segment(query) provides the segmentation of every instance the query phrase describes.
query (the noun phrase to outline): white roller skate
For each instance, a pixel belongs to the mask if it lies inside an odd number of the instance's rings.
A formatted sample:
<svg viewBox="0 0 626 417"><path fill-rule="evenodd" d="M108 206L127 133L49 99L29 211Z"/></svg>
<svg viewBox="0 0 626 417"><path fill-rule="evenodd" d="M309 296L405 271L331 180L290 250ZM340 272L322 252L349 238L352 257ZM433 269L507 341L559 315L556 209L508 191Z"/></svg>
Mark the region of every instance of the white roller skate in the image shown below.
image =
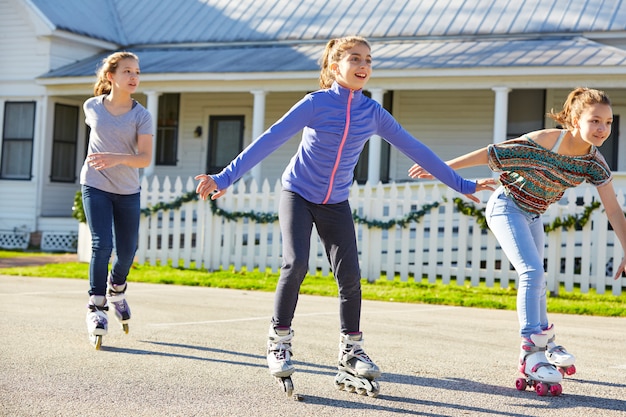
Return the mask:
<svg viewBox="0 0 626 417"><path fill-rule="evenodd" d="M268 333L267 352L267 361L269 369L271 375L275 377L288 397L292 397L294 388L291 376L295 370L295 366L291 362L292 350L291 343L294 333L291 329L276 329L271 325Z"/></svg>
<svg viewBox="0 0 626 417"><path fill-rule="evenodd" d="M554 396L559 396L562 392L562 388L560 383L562 380L562 374L557 370L555 366L547 362L545 352L549 337L546 333L532 334L529 338L523 338L521 348L519 371L527 377L516 379L516 388L521 391L525 390L527 386L533 388L539 396L544 396L549 393Z"/></svg>
<svg viewBox="0 0 626 417"><path fill-rule="evenodd" d="M379 367L370 359L363 349L363 341L362 333L357 334L341 334L339 347L338 372L335 378L335 384L338 389L350 392L356 392L361 395L366 395L375 397L379 394L380 388L378 382L373 380L381 375Z"/></svg>
<svg viewBox="0 0 626 417"><path fill-rule="evenodd" d="M576 371L576 367L574 366L575 356L566 351L564 347L555 343L555 334L554 325L552 325L544 331L548 336L547 348L545 354L548 361L555 366L560 371L562 375L573 375Z"/></svg>
<svg viewBox="0 0 626 417"><path fill-rule="evenodd" d="M94 346L96 350L100 349L102 342L102 337L107 334L108 326L108 320L106 311L108 310L108 306L106 306L106 300L104 296L91 296L88 306L88 311L86 317L86 321L90 343Z"/></svg>
<svg viewBox="0 0 626 417"><path fill-rule="evenodd" d="M119 285L111 283L110 275L109 277L107 288L107 299L108 303L112 304L116 318L121 325L124 332L128 335L129 329L128 322L131 317L130 309L126 300L125 292L127 288L127 283Z"/></svg>

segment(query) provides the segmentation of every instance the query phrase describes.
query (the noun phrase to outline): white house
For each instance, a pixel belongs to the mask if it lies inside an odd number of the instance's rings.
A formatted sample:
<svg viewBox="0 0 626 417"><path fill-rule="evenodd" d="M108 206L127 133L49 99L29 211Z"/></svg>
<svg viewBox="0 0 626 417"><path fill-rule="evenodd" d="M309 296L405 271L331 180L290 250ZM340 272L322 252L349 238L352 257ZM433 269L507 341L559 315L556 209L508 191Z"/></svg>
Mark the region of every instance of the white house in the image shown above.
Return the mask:
<svg viewBox="0 0 626 417"><path fill-rule="evenodd" d="M373 45L374 73L366 91L383 104L412 133L446 159L487 144L551 125L544 113L560 106L569 90L580 85L604 89L613 99L615 118L613 137L601 150L615 171L626 171L626 129L620 129L620 116L626 113L626 4L618 0L399 0L355 1L325 0L133 0L86 1L82 0L0 0L0 230L0 247L15 247L31 241L49 249L66 247L75 236L77 224L71 215L74 196L79 187L78 176L85 153L87 135L81 105L91 95L97 67L103 58L115 50L131 50L139 55L142 74L138 99L155 115L155 161L143 174L186 178L202 172L216 172L307 92L318 88L318 60L328 39L353 33L367 37ZM377 138L372 139L355 173L358 182L408 182L406 171L412 162ZM275 181L298 145L296 137L255 168L250 177ZM462 172L467 178L490 175L486 168Z"/></svg>

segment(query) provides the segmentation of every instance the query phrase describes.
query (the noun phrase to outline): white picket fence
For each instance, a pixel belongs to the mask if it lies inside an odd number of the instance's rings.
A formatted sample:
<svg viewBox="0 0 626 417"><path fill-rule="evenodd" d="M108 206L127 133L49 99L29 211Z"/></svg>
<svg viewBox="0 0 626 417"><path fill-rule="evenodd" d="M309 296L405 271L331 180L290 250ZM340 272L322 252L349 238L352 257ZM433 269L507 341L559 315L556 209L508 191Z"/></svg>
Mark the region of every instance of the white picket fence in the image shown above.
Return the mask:
<svg viewBox="0 0 626 417"><path fill-rule="evenodd" d="M353 210L363 223L355 222L363 278L373 281L380 278L409 280L434 282L439 277L447 284L455 281L459 285L477 285L483 280L489 287L498 283L503 288L516 283L516 275L491 232L480 228L475 217L460 213L453 201L459 194L437 182L412 182L399 184L353 185L349 200ZM271 187L266 180L260 188L253 182L247 186L242 180L217 201L217 206L234 220L213 213L210 201L191 200L180 205L181 197L194 195L196 183L191 177L184 182L179 178L172 182L167 176L161 181L154 176L150 181L143 180L141 207L156 208L159 204L167 210L153 210L141 220L137 258L139 263L164 264L170 261L177 265L213 271L232 267L236 270L257 268L277 272L281 264L281 242L278 222L257 222L244 217L242 213L261 215L277 213L280 182ZM623 252L601 208L592 212L590 221L580 230L557 230L546 234L546 272L549 291L556 293L561 282L569 292L578 287L585 293L592 287L599 293L605 293L609 287L614 295L620 295L626 279L612 280L612 259L621 260ZM553 205L545 215L545 223L571 215L579 215L598 197L594 188L582 186L568 191L560 204ZM310 257L310 273L330 274L328 261L314 229ZM376 226L385 222L402 219L416 211L425 211L424 216L403 226L397 225L388 229ZM624 193L618 188L618 199L624 208ZM438 207L425 210L432 203L439 203ZM488 192L479 195L486 202ZM582 204L576 205L577 198L582 199Z"/></svg>

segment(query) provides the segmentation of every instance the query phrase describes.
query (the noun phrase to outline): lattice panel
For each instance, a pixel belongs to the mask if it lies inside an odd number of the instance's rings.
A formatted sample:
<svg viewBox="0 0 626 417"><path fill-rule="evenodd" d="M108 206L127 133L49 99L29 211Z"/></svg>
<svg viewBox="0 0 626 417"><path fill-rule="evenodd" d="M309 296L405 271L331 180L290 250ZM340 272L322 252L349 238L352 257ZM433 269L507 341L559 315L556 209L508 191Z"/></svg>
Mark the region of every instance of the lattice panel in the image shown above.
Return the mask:
<svg viewBox="0 0 626 417"><path fill-rule="evenodd" d="M0 231L0 247L4 249L27 249L29 244L30 238L30 232Z"/></svg>
<svg viewBox="0 0 626 417"><path fill-rule="evenodd" d="M41 249L43 251L57 251L76 252L77 248L78 234L74 232L67 233L57 232L42 232Z"/></svg>

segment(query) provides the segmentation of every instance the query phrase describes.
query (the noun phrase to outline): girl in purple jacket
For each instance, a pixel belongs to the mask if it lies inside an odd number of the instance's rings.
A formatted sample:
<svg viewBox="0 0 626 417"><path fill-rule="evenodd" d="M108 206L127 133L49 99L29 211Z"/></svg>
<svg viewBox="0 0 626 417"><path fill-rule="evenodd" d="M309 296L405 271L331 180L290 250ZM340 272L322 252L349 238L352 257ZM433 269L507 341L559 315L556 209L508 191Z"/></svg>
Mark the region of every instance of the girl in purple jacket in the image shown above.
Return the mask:
<svg viewBox="0 0 626 417"><path fill-rule="evenodd" d="M341 325L338 366L335 382L338 387L374 396L378 394L378 384L375 380L382 372L363 350L363 338L360 328L361 297L360 270L352 212L348 200L354 169L365 144L373 134L382 137L412 160L427 168L436 177L450 187L477 202L474 192L492 189L493 179L468 181L458 175L433 152L409 133L378 103L363 94L363 89L372 74L371 47L365 38L351 36L328 41L321 61L320 90L306 95L279 120L248 146L220 173L213 175L199 175L194 178L199 181L196 190L200 197L216 199L223 195L228 187L301 130L302 138L299 148L282 175L282 191L279 208L283 260L275 297L274 312L269 330L267 356L270 373L282 382L287 395L291 395L293 385L290 376L295 370L291 360L292 324L300 287L308 271L310 237L314 223L325 250L338 286L340 303L340 321Z"/></svg>

